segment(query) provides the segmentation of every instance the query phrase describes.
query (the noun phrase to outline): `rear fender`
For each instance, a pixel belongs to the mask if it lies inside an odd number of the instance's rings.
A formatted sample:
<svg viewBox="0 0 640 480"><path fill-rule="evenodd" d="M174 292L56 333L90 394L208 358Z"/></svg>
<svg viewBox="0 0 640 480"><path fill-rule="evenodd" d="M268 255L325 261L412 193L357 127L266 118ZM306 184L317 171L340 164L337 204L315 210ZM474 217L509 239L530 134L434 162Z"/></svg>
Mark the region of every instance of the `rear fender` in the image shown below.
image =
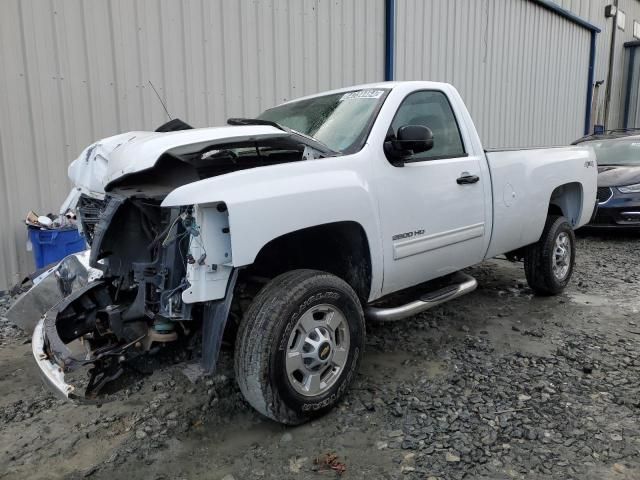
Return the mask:
<svg viewBox="0 0 640 480"><path fill-rule="evenodd" d="M491 172L494 219L493 231L486 259L536 242L540 238L551 205L557 205L570 220L574 229L586 224L590 218L595 200L597 177L593 149L578 147L555 148L486 152Z"/></svg>

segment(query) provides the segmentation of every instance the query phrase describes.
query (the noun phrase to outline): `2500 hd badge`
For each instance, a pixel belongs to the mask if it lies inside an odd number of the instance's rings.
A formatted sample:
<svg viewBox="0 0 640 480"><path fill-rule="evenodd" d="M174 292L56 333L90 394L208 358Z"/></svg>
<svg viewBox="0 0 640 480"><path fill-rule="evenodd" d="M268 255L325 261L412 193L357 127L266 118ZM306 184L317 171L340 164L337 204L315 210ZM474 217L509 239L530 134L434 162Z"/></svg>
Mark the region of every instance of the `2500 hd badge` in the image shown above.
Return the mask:
<svg viewBox="0 0 640 480"><path fill-rule="evenodd" d="M392 240L394 241L413 237L422 235L426 232L425 231L424 229L420 229L412 232L408 232L392 236Z"/></svg>

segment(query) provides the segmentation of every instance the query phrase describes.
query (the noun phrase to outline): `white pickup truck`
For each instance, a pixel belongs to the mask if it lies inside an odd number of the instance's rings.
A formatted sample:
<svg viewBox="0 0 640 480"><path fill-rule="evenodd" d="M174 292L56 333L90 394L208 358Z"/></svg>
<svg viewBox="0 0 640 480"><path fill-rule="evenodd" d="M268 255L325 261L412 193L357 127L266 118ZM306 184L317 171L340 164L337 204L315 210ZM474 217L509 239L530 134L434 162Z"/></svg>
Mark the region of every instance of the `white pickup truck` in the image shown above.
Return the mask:
<svg viewBox="0 0 640 480"><path fill-rule="evenodd" d="M229 119L230 126L196 129L174 120L156 132L132 132L102 140L86 149L69 169L76 186L67 204L76 205L85 235L91 245L90 268L101 270L101 278L74 291L44 315L34 330L33 351L46 383L62 396L79 401L97 397L102 387L121 373L124 363L170 342L193 342L195 333L202 336L202 368L210 374L215 368L223 336L234 343L236 379L248 402L263 415L285 424L297 424L329 410L350 387L365 345L365 319L394 322L474 290L477 281L460 270L501 254L513 260L523 259L528 285L540 295L561 293L571 277L576 249L573 230L589 222L595 204L597 167L592 149L573 147L485 152L462 98L450 84L419 81L383 83L351 87L295 100L268 110L255 119ZM64 375L83 367L93 367L85 393L67 382ZM81 338L84 352L71 347ZM63 284L68 268L57 273Z"/></svg>

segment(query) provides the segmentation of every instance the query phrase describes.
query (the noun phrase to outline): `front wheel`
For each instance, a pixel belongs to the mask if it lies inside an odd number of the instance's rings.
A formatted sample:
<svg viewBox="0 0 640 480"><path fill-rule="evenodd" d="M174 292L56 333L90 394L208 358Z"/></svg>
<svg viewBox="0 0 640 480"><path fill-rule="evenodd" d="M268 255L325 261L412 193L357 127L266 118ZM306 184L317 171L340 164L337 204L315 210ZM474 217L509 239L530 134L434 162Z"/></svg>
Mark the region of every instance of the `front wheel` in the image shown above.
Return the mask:
<svg viewBox="0 0 640 480"><path fill-rule="evenodd" d="M295 270L278 276L266 285L253 301L242 322L236 339L235 368L237 381L246 400L260 413L276 421L287 424L300 424L331 409L347 390L354 378L363 348L365 335L364 318L360 303L353 289L341 279L328 273L314 270Z"/></svg>
<svg viewBox="0 0 640 480"><path fill-rule="evenodd" d="M540 241L527 247L524 258L525 274L529 285L538 295L554 295L562 292L567 285L573 272L575 256L575 234L571 226L564 216L548 216Z"/></svg>

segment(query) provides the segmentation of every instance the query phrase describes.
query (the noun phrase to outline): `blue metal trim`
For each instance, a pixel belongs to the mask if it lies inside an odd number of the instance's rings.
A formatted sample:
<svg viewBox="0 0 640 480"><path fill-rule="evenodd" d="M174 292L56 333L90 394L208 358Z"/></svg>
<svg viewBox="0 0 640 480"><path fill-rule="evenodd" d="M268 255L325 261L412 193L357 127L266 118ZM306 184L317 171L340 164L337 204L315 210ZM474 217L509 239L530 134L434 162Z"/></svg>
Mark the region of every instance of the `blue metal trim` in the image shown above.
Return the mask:
<svg viewBox="0 0 640 480"><path fill-rule="evenodd" d="M385 81L390 81L394 79L394 53L395 47L395 0L385 0L385 73L384 71Z"/></svg>
<svg viewBox="0 0 640 480"><path fill-rule="evenodd" d="M589 135L590 123L592 111L592 101L594 85L595 66L596 48L596 42L597 32L592 29L591 34L588 75L588 84L585 114L584 135Z"/></svg>
<svg viewBox="0 0 640 480"><path fill-rule="evenodd" d="M594 25L586 21L580 17L576 15L570 11L563 8L554 2L549 0L531 0L532 2L565 18L570 21L587 29L597 33L601 32L601 29Z"/></svg>
<svg viewBox="0 0 640 480"><path fill-rule="evenodd" d="M637 47L640 46L640 43L634 42L628 42L624 44L625 48L629 48L630 50L629 55L630 53L629 61L627 79L627 83L625 95L624 121L623 125L625 129L628 128L629 108L633 76L633 71L635 67L635 58Z"/></svg>

